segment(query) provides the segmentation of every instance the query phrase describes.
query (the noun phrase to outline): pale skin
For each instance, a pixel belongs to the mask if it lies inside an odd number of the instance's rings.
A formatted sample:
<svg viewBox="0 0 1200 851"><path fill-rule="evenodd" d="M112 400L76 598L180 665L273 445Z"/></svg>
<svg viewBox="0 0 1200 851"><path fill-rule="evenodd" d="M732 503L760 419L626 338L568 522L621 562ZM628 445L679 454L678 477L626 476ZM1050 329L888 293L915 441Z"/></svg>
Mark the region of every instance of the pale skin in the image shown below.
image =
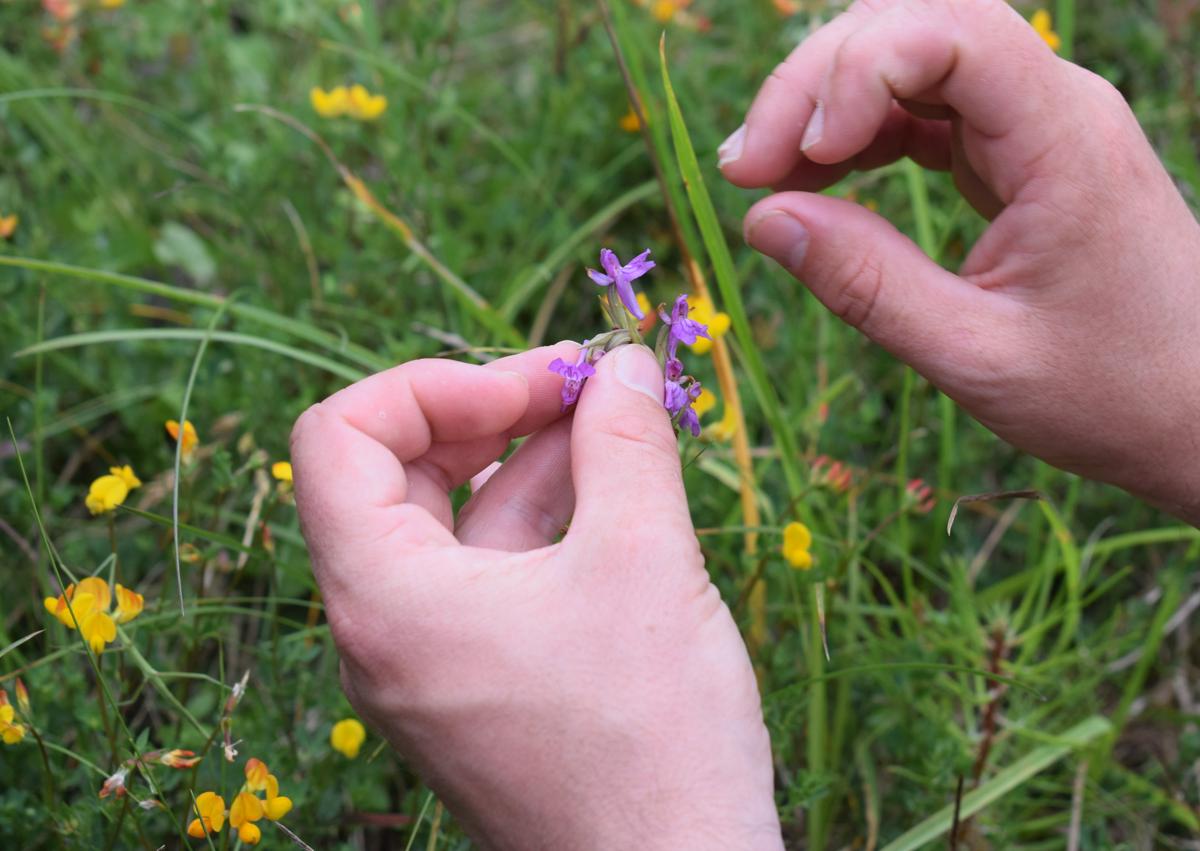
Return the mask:
<svg viewBox="0 0 1200 851"><path fill-rule="evenodd" d="M357 383L303 414L292 439L297 504L343 667L343 686L358 712L418 770L484 849L781 849L769 744L750 661L731 616L708 579L688 511L675 437L661 404L662 376L648 350L629 346L601 359L572 417L559 413L560 378L545 369L554 357L574 358L574 344L562 343L481 366L416 360ZM739 132L721 148L721 172L737 185L781 189L746 214L746 239L800 278L831 310L927 377L1001 437L1056 465L1127 489L1195 523L1200 517L1195 426L1200 401L1200 349L1192 331L1200 306L1200 230L1120 96L1100 79L1060 59L1000 0L879 0L856 5L799 46L764 84ZM939 269L885 220L854 204L813 194L853 169L878 167L905 154L930 168L951 168L966 199L992 223L957 274ZM475 493L456 519L447 493L474 478ZM532 435L502 466L493 464L514 437Z"/></svg>

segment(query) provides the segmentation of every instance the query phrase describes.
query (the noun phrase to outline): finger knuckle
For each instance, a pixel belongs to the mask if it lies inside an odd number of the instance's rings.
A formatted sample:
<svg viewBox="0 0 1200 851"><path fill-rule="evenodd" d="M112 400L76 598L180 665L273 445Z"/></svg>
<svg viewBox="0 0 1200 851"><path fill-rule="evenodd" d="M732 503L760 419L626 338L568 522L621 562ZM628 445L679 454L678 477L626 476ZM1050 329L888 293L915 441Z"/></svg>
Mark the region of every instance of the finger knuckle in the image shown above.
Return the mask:
<svg viewBox="0 0 1200 851"><path fill-rule="evenodd" d="M841 319L852 326L869 333L868 328L873 319L884 284L884 269L878 258L870 252L864 252L846 262L841 274L835 279L841 283L835 291L831 300L830 309Z"/></svg>
<svg viewBox="0 0 1200 851"><path fill-rule="evenodd" d="M599 431L618 451L632 455L634 463L659 464L668 457L677 467L678 456L676 441L671 429L665 427L662 420L665 415L651 417L643 413L630 412L617 414L608 418L599 425Z"/></svg>

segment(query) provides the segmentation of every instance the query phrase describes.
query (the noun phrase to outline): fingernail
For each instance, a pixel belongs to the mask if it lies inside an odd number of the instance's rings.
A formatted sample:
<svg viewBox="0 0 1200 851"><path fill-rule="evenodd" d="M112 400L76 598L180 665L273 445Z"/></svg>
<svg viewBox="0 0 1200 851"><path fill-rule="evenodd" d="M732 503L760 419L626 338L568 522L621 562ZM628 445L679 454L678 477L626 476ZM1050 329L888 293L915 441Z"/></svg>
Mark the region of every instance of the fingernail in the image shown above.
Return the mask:
<svg viewBox="0 0 1200 851"><path fill-rule="evenodd" d="M797 272L803 262L809 243L809 232L801 222L783 210L776 209L767 211L746 226L746 240L752 247L775 260L793 273Z"/></svg>
<svg viewBox="0 0 1200 851"><path fill-rule="evenodd" d="M615 370L616 376L620 383L632 390L642 393L661 405L663 400L664 386L663 374L652 352L647 347L637 344L621 346L613 355L616 359Z"/></svg>
<svg viewBox="0 0 1200 851"><path fill-rule="evenodd" d="M746 125L743 123L717 148L718 158L718 168L722 168L726 165L739 159L743 150L746 133Z"/></svg>
<svg viewBox="0 0 1200 851"><path fill-rule="evenodd" d="M824 120L824 105L821 101L817 101L816 105L811 115L805 130L801 144L801 150L806 151L820 141L822 137Z"/></svg>

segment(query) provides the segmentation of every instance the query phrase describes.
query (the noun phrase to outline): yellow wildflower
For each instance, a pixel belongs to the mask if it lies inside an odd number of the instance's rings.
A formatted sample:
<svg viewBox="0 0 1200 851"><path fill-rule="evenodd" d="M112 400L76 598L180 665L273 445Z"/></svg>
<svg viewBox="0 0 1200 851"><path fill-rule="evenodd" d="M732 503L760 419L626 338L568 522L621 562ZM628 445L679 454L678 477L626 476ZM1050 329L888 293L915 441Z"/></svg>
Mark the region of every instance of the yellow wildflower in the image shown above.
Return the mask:
<svg viewBox="0 0 1200 851"><path fill-rule="evenodd" d="M0 239L7 239L11 237L15 231L19 222L19 218L17 214L11 214L6 216L0 216Z"/></svg>
<svg viewBox="0 0 1200 851"><path fill-rule="evenodd" d="M288 483L293 483L293 478L292 465L286 461L272 463L271 472L272 476L278 481Z"/></svg>
<svg viewBox="0 0 1200 851"><path fill-rule="evenodd" d="M184 422L181 454L184 461L190 460L199 442L197 432L192 422L188 420ZM165 422L165 429L173 441L179 441L180 427L178 421L172 419Z"/></svg>
<svg viewBox="0 0 1200 851"><path fill-rule="evenodd" d="M91 514L96 515L112 511L124 502L130 490L141 486L141 482L128 464L122 467L111 467L108 475L99 477L91 483L85 504Z"/></svg>
<svg viewBox="0 0 1200 851"><path fill-rule="evenodd" d="M627 112L619 119L618 124L621 130L628 133L637 133L641 127L641 123L635 110L630 106Z"/></svg>
<svg viewBox="0 0 1200 851"><path fill-rule="evenodd" d="M1050 12L1044 9L1038 9L1033 15L1030 22L1035 30L1050 47L1056 53L1061 47L1061 38L1053 29L1052 18Z"/></svg>
<svg viewBox="0 0 1200 851"><path fill-rule="evenodd" d="M699 336L691 348L696 355L704 355L711 351L714 340L722 336L730 329L730 317L725 313L716 310L711 300L707 297L689 296L688 300L689 308L689 318L701 323L707 326L707 331L712 340Z"/></svg>
<svg viewBox="0 0 1200 851"><path fill-rule="evenodd" d="M389 103L384 95L372 95L361 83L348 87L339 85L327 91L319 87L313 87L310 91L310 102L317 114L325 118L334 118L346 116L363 121L373 121L383 114Z"/></svg>
<svg viewBox="0 0 1200 851"><path fill-rule="evenodd" d="M15 709L9 704L6 690L0 689L0 739L7 745L16 744L24 738L26 731L25 725L15 722Z"/></svg>
<svg viewBox="0 0 1200 851"><path fill-rule="evenodd" d="M348 110L349 94L346 86L337 86L327 91L319 87L313 87L310 91L310 102L315 112L320 116L326 118L333 118L340 117L346 114Z"/></svg>
<svg viewBox="0 0 1200 851"><path fill-rule="evenodd" d="M360 84L356 84L350 88L348 95L348 106L347 113L350 117L365 121L373 121L383 114L388 104L387 98L382 95L371 95L365 87Z"/></svg>
<svg viewBox="0 0 1200 851"><path fill-rule="evenodd" d="M651 12L654 18L661 23L667 23L671 21L678 12L686 8L691 4L691 0L652 0L651 5Z"/></svg>
<svg viewBox="0 0 1200 851"><path fill-rule="evenodd" d="M114 9L119 8L125 4L125 0L99 0L99 4L102 8L109 9Z"/></svg>
<svg viewBox="0 0 1200 851"><path fill-rule="evenodd" d="M116 639L116 624L129 622L138 616L144 608L144 596L119 584L115 585L117 605L116 613L110 612L111 593L107 582L97 577L87 577L77 584L72 583L58 598L48 597L44 599L44 608L70 629L78 629L93 651L97 654Z"/></svg>
<svg viewBox="0 0 1200 851"><path fill-rule="evenodd" d="M784 529L784 538L781 550L783 555L793 568L801 570L809 570L813 565L813 558L810 551L812 536L807 526L802 523L794 521L787 524Z"/></svg>
<svg viewBox="0 0 1200 851"><path fill-rule="evenodd" d="M717 396L708 389L701 389L700 393L693 403L693 409L698 417L702 417L717 405Z"/></svg>
<svg viewBox="0 0 1200 851"><path fill-rule="evenodd" d="M31 706L28 691L20 677L18 677L15 683L15 690L18 707L23 715L28 719L32 714Z"/></svg>
<svg viewBox="0 0 1200 851"><path fill-rule="evenodd" d="M356 719L351 718L339 721L333 726L330 736L330 743L333 748L341 753L347 758L352 759L356 757L365 739L365 730L362 724Z"/></svg>
<svg viewBox="0 0 1200 851"><path fill-rule="evenodd" d="M726 405L722 418L718 423L711 427L711 436L714 440L721 441L730 441L737 432L737 418L734 410L731 406Z"/></svg>
<svg viewBox="0 0 1200 851"><path fill-rule="evenodd" d="M187 829L188 835L194 838L202 838L211 832L215 833L220 831L225 822L225 801L214 792L206 791L197 796L194 807L198 817L192 820Z"/></svg>
<svg viewBox="0 0 1200 851"><path fill-rule="evenodd" d="M230 828L237 830L240 841L249 845L257 844L261 838L261 829L254 823L264 818L274 821L279 820L291 810L293 805L289 797L278 795L278 780L261 760L252 757L245 766L246 782L233 800L228 812ZM223 799L212 792L206 792L197 797L197 811L200 818L194 819L188 827L188 835L201 839L209 832L219 832L224 823L226 813ZM256 791L265 791L265 798L258 798Z"/></svg>

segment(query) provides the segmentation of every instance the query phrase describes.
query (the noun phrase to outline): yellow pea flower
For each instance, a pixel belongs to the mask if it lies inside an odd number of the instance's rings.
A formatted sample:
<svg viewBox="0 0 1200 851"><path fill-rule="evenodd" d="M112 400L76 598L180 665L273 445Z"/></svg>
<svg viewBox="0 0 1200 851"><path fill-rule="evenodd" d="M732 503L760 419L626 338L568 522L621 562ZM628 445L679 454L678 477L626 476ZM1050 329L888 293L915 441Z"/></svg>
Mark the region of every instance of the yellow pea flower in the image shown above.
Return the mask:
<svg viewBox="0 0 1200 851"><path fill-rule="evenodd" d="M810 551L812 540L811 531L802 523L794 521L787 524L784 529L784 538L781 550L783 555L792 567L801 570L809 570L813 565L813 558Z"/></svg>
<svg viewBox="0 0 1200 851"><path fill-rule="evenodd" d="M56 598L48 597L44 599L44 607L69 629L78 629L95 654L102 653L106 645L116 640L116 623L126 623L137 617L144 608L144 596L117 584L116 589L117 606L115 622L110 611L111 593L107 582L97 577L87 577L78 583L69 585L65 591Z"/></svg>
<svg viewBox="0 0 1200 851"><path fill-rule="evenodd" d="M717 399L716 395L706 388L702 388L700 393L693 403L692 407L698 417L702 417L716 406Z"/></svg>
<svg viewBox="0 0 1200 851"><path fill-rule="evenodd" d="M1032 16L1030 22L1035 30L1050 47L1055 52L1059 51L1061 44L1061 37L1053 30L1052 17L1050 12L1044 9L1038 9Z"/></svg>
<svg viewBox="0 0 1200 851"><path fill-rule="evenodd" d="M89 491L84 503L93 516L112 511L124 502L130 490L141 486L141 482L128 464L122 467L111 467L108 475L102 476L94 480L89 487Z"/></svg>
<svg viewBox="0 0 1200 851"><path fill-rule="evenodd" d="M661 23L667 23L671 21L679 11L685 9L691 4L691 0L654 0L651 4L651 13L656 20Z"/></svg>
<svg viewBox="0 0 1200 851"><path fill-rule="evenodd" d="M618 120L618 124L621 130L628 133L637 133L641 128L641 123L635 110L630 106L627 112Z"/></svg>
<svg viewBox="0 0 1200 851"><path fill-rule="evenodd" d="M356 84L349 89L347 114L354 118L364 121L373 121L383 114L388 104L387 98L382 95L371 95L365 87L360 84Z"/></svg>
<svg viewBox="0 0 1200 851"><path fill-rule="evenodd" d="M198 818L193 819L187 830L188 835L194 838L203 838L209 833L216 833L220 831L224 824L226 812L224 799L212 791L206 791L197 796L194 806Z"/></svg>
<svg viewBox="0 0 1200 851"><path fill-rule="evenodd" d="M272 476L277 480L289 484L293 482L293 476L292 465L286 461L272 463L271 472Z"/></svg>
<svg viewBox="0 0 1200 851"><path fill-rule="evenodd" d="M181 454L184 461L190 460L199 442L197 432L192 422L189 420L184 422ZM180 427L178 421L172 419L165 422L165 429L173 441L179 441Z"/></svg>
<svg viewBox="0 0 1200 851"><path fill-rule="evenodd" d="M357 756L366 736L365 729L357 719L350 718L339 721L333 726L330 736L330 743L333 748L351 760Z"/></svg>
<svg viewBox="0 0 1200 851"><path fill-rule="evenodd" d="M278 821L292 809L293 804L290 798L278 794L278 781L274 775L268 774L266 784L265 794L264 813L267 818L272 821Z"/></svg>
<svg viewBox="0 0 1200 851"><path fill-rule="evenodd" d="M25 725L15 722L16 714L14 708L8 701L7 691L0 689L0 739L7 745L12 745L18 743L24 738L26 731Z"/></svg>
<svg viewBox="0 0 1200 851"><path fill-rule="evenodd" d="M349 102L349 94L346 86L337 86L327 91L319 87L313 87L310 91L310 102L315 112L320 116L326 118L336 118L347 114Z"/></svg>
<svg viewBox="0 0 1200 851"><path fill-rule="evenodd" d="M9 215L0 217L0 239L9 239L15 231L19 222L19 217L14 213Z"/></svg>
<svg viewBox="0 0 1200 851"><path fill-rule="evenodd" d="M716 311L712 302L709 298L703 297L689 296L688 300L689 308L689 318L701 323L707 326L707 331L712 340L700 337L690 347L695 354L704 355L711 351L713 345L712 341L724 335L730 328L730 317L724 312Z"/></svg>
<svg viewBox="0 0 1200 851"><path fill-rule="evenodd" d="M269 772L268 768L265 763L256 758L252 758L247 761L244 770L246 779L245 786L249 791L261 791L265 789Z"/></svg>

